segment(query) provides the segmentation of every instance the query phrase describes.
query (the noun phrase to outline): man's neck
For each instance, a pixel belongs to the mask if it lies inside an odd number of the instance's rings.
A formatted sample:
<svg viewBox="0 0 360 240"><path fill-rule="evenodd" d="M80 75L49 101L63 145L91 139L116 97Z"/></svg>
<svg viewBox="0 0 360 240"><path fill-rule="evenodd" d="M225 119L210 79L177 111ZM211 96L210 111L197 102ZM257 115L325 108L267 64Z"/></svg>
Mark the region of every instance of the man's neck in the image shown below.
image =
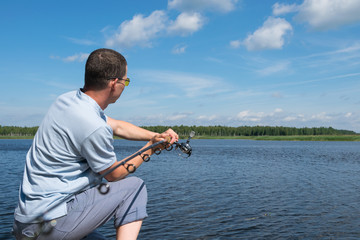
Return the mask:
<svg viewBox="0 0 360 240"><path fill-rule="evenodd" d="M81 91L90 97L94 100L95 100L102 110L105 110L109 104L108 102L107 104L106 90L89 90L85 88L82 88Z"/></svg>

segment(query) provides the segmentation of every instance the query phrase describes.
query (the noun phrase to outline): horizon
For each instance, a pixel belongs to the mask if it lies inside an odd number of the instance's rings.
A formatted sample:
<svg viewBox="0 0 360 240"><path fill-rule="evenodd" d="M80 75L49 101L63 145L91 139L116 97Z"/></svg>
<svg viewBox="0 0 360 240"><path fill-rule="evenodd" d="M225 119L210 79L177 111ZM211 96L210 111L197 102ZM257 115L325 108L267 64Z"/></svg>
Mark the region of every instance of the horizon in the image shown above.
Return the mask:
<svg viewBox="0 0 360 240"><path fill-rule="evenodd" d="M139 126L174 125L195 126L274 126L304 128L331 127L335 129L360 132L360 1L323 0L262 1L256 0L213 0L209 1L195 0L144 1L138 2L109 0L106 4L95 1L72 1L50 2L42 0L34 2L22 0L1 2L0 17L3 28L1 42L0 78L2 85L0 92L0 125L26 127L39 126L49 107L59 95L83 87L85 62L89 53L98 48L111 48L123 54L128 62L128 77L132 80L117 102L111 105L104 111L108 116L130 122Z"/></svg>
<svg viewBox="0 0 360 240"><path fill-rule="evenodd" d="M193 127L197 128L198 127L206 127L204 128L211 127L209 128L214 127L235 128L258 128L256 127L265 128L282 128L309 129L319 129L323 128L328 129L333 129L336 131L344 131L353 132L356 134L360 134L360 133L351 130L345 129L337 129L330 126L328 127L311 127L313 128L305 127L298 127L300 128L294 127L279 126L263 125L249 126L245 125L237 126L214 125L191 125L193 126L187 125L170 125L172 126L166 125L147 125L143 126L139 126L145 128L150 127L148 128L157 127L171 127L169 128L183 127L188 128ZM25 127L19 126L6 126L0 125L0 129L2 127L6 127L25 128L37 128L40 126L23 126ZM318 134L321 135L323 134Z"/></svg>

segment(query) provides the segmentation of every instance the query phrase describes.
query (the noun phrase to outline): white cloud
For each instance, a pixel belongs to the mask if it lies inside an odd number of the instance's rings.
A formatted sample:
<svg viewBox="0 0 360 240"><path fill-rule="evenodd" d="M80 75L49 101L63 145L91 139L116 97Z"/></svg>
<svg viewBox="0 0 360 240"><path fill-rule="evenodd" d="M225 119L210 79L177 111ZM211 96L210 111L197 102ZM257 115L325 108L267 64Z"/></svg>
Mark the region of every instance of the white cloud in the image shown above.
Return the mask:
<svg viewBox="0 0 360 240"><path fill-rule="evenodd" d="M342 59L338 56L342 54L358 54L359 51L360 53L360 43L358 42L356 42L351 45L352 46L347 47L332 51L324 52L320 53L316 53L306 56L302 57L306 59L309 58L325 57L329 60L329 56L335 56L335 57L331 59ZM355 55L357 56L359 55Z"/></svg>
<svg viewBox="0 0 360 240"><path fill-rule="evenodd" d="M182 97L184 96L192 98L207 95L215 94L219 92L225 90L216 88L216 86L224 86L224 82L222 79L212 76L197 75L195 74L179 72L167 71L149 71L138 71L139 77L144 76L154 76L153 81L162 85L166 84L170 84L174 90L174 94L175 93Z"/></svg>
<svg viewBox="0 0 360 240"><path fill-rule="evenodd" d="M237 115L237 119L241 121L258 122L260 122L264 116L266 116L267 115L263 112L251 112L248 110L244 110L246 111L239 112Z"/></svg>
<svg viewBox="0 0 360 240"><path fill-rule="evenodd" d="M180 44L178 45L177 45L173 48L172 53L175 54L181 54L185 53L187 46L188 45Z"/></svg>
<svg viewBox="0 0 360 240"><path fill-rule="evenodd" d="M271 75L276 73L281 72L288 70L290 63L291 62L280 62L260 70L258 72L260 75L265 76Z"/></svg>
<svg viewBox="0 0 360 240"><path fill-rule="evenodd" d="M236 115L236 119L245 122L257 122L255 123L262 122L273 122L284 112L283 109L279 108L277 108L273 111L268 113L262 112L253 112L249 110L242 111L240 112Z"/></svg>
<svg viewBox="0 0 360 240"><path fill-rule="evenodd" d="M222 12L224 13L229 12L235 9L235 6L238 0L169 0L168 3L168 8L171 9L176 9L184 12L193 11L205 11L210 10L208 11Z"/></svg>
<svg viewBox="0 0 360 240"><path fill-rule="evenodd" d="M285 117L284 120L284 121L288 122L298 120L298 118L293 116L287 116L289 117Z"/></svg>
<svg viewBox="0 0 360 240"><path fill-rule="evenodd" d="M273 15L277 16L293 12L297 12L299 8L299 6L295 4L288 5L288 4L275 3L272 8L273 8Z"/></svg>
<svg viewBox="0 0 360 240"><path fill-rule="evenodd" d="M285 111L279 108L278 108L271 112L254 111L248 110L242 111L228 121L237 124L255 126L253 125L270 126L278 126L301 127L324 127L329 126L339 129L345 129L358 131L360 128L360 123L357 113L356 116L352 113L329 113L323 112L311 115L308 115L300 113L293 113ZM218 118L224 118L223 116L218 116ZM221 123L226 125L226 122Z"/></svg>
<svg viewBox="0 0 360 240"><path fill-rule="evenodd" d="M205 19L201 14L195 12L189 13L185 12L180 14L174 22L172 22L168 28L168 32L171 34L186 36L191 34L199 30L204 25Z"/></svg>
<svg viewBox="0 0 360 240"><path fill-rule="evenodd" d="M174 75L170 74L171 75L165 76L168 74L163 74L164 75L158 77L162 77L166 81L172 80L174 85L178 86L178 89L182 89L186 94L187 97L197 97L205 94L209 94L211 89L213 89L214 86L219 85L219 81L213 78L210 78L198 76L193 76L185 74Z"/></svg>
<svg viewBox="0 0 360 240"><path fill-rule="evenodd" d="M292 32L292 28L291 24L284 19L280 18L269 17L264 23L263 26L258 29L252 34L251 34L244 40L242 44L244 44L249 51L255 50L272 49L281 49L284 44L284 39L287 33Z"/></svg>
<svg viewBox="0 0 360 240"><path fill-rule="evenodd" d="M182 112L178 113L166 113L168 114L156 113L148 114L140 116L135 116L128 119L125 118L124 120L132 123L139 126L147 126L162 125L166 126L183 125L189 125L187 126L193 125L196 120L194 116L193 117L194 113L190 112Z"/></svg>
<svg viewBox="0 0 360 240"><path fill-rule="evenodd" d="M88 53L78 53L80 54L76 54L72 56L67 57L63 59L66 62L73 62L75 61L82 62L86 60L87 60L87 59L89 55Z"/></svg>
<svg viewBox="0 0 360 240"><path fill-rule="evenodd" d="M90 46L91 45L95 45L96 43L96 42L86 39L80 39L68 37L65 38L72 42L76 44L82 45L86 45Z"/></svg>
<svg viewBox="0 0 360 240"><path fill-rule="evenodd" d="M197 120L204 121L212 121L218 118L218 116L216 115L209 115L211 116L205 115L201 115L197 117Z"/></svg>
<svg viewBox="0 0 360 240"><path fill-rule="evenodd" d="M106 47L113 47L121 49L135 46L152 47L154 39L161 37L172 35L181 36L188 36L198 31L203 27L207 19L199 12L208 11L208 10L226 13L235 9L235 6L238 0L169 0L168 5L168 9L176 9L182 11L175 20L169 19L168 12L163 10L157 10L153 12L148 16L140 14L135 15L131 20L127 20L121 23L117 30L110 34L105 43ZM90 44L93 42L75 39L69 39L75 42L83 44ZM109 27L106 27L101 31L105 34L110 31ZM180 53L186 49L177 49L181 52L176 53Z"/></svg>
<svg viewBox="0 0 360 240"><path fill-rule="evenodd" d="M316 114L311 116L311 120L312 119L323 121L328 121L332 119L332 117L327 114L325 113L327 112L321 112L323 113Z"/></svg>
<svg viewBox="0 0 360 240"><path fill-rule="evenodd" d="M74 54L74 55L62 58L63 57L57 56L50 56L51 59L59 59L65 62L73 62L77 61L78 62L82 62L86 61L89 55L88 53L77 53L79 54Z"/></svg>
<svg viewBox="0 0 360 240"><path fill-rule="evenodd" d="M274 98L281 98L284 96L279 92L275 92L270 95Z"/></svg>
<svg viewBox="0 0 360 240"><path fill-rule="evenodd" d="M128 21L124 21L119 27L117 33L106 41L106 46L111 47L120 47L118 48L131 47L137 45L151 47L151 40L156 37L166 28L166 24L168 17L164 11L157 10L152 13L147 18L140 14L134 16L132 20Z"/></svg>
<svg viewBox="0 0 360 240"><path fill-rule="evenodd" d="M152 47L152 41L157 38L162 36L173 35L188 36L201 29L205 23L206 19L200 13L192 12L186 12L179 14L174 21L169 20L167 12L158 10L151 13L147 18L140 14L134 16L132 20L128 20L121 23L116 32L112 36L107 39L106 44L107 47L128 48L138 45L144 47Z"/></svg>
<svg viewBox="0 0 360 240"><path fill-rule="evenodd" d="M68 83L64 82L60 80L56 81L57 80L52 81L46 80L41 80L39 81L48 86L54 87L56 89L64 89L69 91L75 89L79 88L78 87L76 84ZM54 96L55 96L54 94L50 94L50 98L51 100L55 100Z"/></svg>
<svg viewBox="0 0 360 240"><path fill-rule="evenodd" d="M222 63L225 62L221 59L212 57L206 57L205 60L208 61L216 63Z"/></svg>
<svg viewBox="0 0 360 240"><path fill-rule="evenodd" d="M299 5L299 14L294 18L302 22L306 22L315 29L320 30L324 30L333 29L339 27L343 25L354 23L360 21L360 0L304 0L303 4Z"/></svg>
<svg viewBox="0 0 360 240"><path fill-rule="evenodd" d="M348 118L352 116L352 114L353 113L349 112L345 114L345 117Z"/></svg>
<svg viewBox="0 0 360 240"><path fill-rule="evenodd" d="M176 114L168 116L167 119L171 121L175 121L188 118L192 113L176 113Z"/></svg>
<svg viewBox="0 0 360 240"><path fill-rule="evenodd" d="M239 48L241 44L241 41L239 40L235 40L230 42L230 46L233 48Z"/></svg>
<svg viewBox="0 0 360 240"><path fill-rule="evenodd" d="M360 126L359 113L351 113L350 116L348 112L347 114L341 113L331 113L321 112L321 113L308 116L303 115L299 114L292 119L289 119L288 123L294 126L301 127L301 126L314 127L329 126L333 127L337 129L344 129L351 130L359 132Z"/></svg>

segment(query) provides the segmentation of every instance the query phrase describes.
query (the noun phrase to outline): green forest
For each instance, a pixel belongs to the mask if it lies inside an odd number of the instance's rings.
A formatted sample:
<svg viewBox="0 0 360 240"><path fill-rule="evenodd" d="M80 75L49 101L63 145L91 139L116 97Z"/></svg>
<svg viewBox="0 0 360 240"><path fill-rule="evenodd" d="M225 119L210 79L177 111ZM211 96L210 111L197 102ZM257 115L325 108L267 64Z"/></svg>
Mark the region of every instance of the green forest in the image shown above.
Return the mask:
<svg viewBox="0 0 360 240"><path fill-rule="evenodd" d="M328 135L357 135L357 132L346 130L340 130L329 127L307 128L309 127L300 128L276 126L241 126L237 127L219 126L182 126L143 126L143 128L156 132L164 132L170 127L182 137L187 137L191 131L195 131L197 137L227 137L250 136L305 136ZM38 128L39 127L28 127L6 126L0 126L0 136L34 136Z"/></svg>
<svg viewBox="0 0 360 240"><path fill-rule="evenodd" d="M34 136L38 128L39 127L27 127L9 126L1 126L0 124L0 136Z"/></svg>
<svg viewBox="0 0 360 240"><path fill-rule="evenodd" d="M331 127L307 128L284 127L278 126L241 126L237 127L217 126L184 126L159 126L143 127L149 130L156 132L162 132L166 130L170 127L181 136L188 136L191 131L195 131L197 136L207 136L216 137L229 136L233 137L242 136L284 136L325 135L356 135L355 131L343 130L338 130Z"/></svg>

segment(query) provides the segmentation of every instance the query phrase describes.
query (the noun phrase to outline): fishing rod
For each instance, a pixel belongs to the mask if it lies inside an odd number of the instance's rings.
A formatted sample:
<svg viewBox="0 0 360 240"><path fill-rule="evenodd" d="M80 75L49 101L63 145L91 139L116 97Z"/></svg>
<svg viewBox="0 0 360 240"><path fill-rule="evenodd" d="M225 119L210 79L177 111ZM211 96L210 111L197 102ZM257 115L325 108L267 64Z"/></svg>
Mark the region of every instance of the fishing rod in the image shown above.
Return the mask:
<svg viewBox="0 0 360 240"><path fill-rule="evenodd" d="M140 155L150 149L154 148L154 153L157 155L161 154L161 148L155 148L156 147L162 144L165 145L165 149L170 152L173 148L173 145L176 145L175 150L179 149L183 154L184 155L180 154L179 155L186 158L191 157L192 149L189 143L191 138L195 136L195 132L193 131L192 130L186 142L181 143L175 142L171 145L172 144L168 144L169 140L163 140L149 146L141 150L140 150L121 162L101 175L100 174L100 179L104 177L115 170L119 167L121 166L125 166L126 163L135 157ZM98 184L98 189L101 194L106 194L109 192L110 188L109 184L107 183L102 182ZM134 173L136 170L136 166L133 164L128 164L126 168L126 170L130 173ZM142 156L143 161L146 162L150 161L150 157L147 153Z"/></svg>
<svg viewBox="0 0 360 240"><path fill-rule="evenodd" d="M160 141L149 146L143 149L138 151L126 159L122 161L118 164L101 175L100 174L100 179L104 177L115 170L116 169L121 166L125 166L126 163L135 157L140 155L150 149L154 149L154 153L157 155L161 154L162 149L160 148L154 148L162 144L165 145L165 149L170 152L173 148L173 145L176 145L175 150L179 149L183 154L178 154L186 158L190 157L192 152L192 148L189 143L191 138L195 136L195 132L193 131L192 130L186 142L181 143L175 142L173 144L169 144L168 145L169 139ZM99 184L98 189L101 194L106 194L109 192L110 188L109 184L102 182L100 183ZM126 168L129 174L130 173L134 173L136 170L136 166L133 164L128 164ZM142 156L143 161L146 162L150 161L150 157L147 153Z"/></svg>
<svg viewBox="0 0 360 240"><path fill-rule="evenodd" d="M107 175L114 171L123 165L130 175L136 171L136 166L133 164L128 164L126 163L138 156L141 156L144 162L150 161L150 157L148 154L140 155L150 149L154 149L154 153L157 155L161 154L162 150L166 149L167 151L171 151L175 144L175 150L180 150L179 156L186 158L190 157L192 152L192 148L189 143L191 138L195 136L195 132L192 130L186 142L178 143L180 142L174 142L173 144L169 144L170 139L166 139L153 144L136 152L120 162L115 166L108 170L102 174L96 179L85 186L76 192L71 194L67 196L59 202L51 207L46 211L42 213L29 222L40 222L39 230L40 230L35 238L42 233L49 234L53 228L56 224L56 220L45 221L44 217L46 214L70 199L76 195L90 188L97 187L98 191L102 194L107 194L110 190L110 184L101 181ZM161 147L162 144L163 149ZM125 167L125 163L127 166Z"/></svg>

